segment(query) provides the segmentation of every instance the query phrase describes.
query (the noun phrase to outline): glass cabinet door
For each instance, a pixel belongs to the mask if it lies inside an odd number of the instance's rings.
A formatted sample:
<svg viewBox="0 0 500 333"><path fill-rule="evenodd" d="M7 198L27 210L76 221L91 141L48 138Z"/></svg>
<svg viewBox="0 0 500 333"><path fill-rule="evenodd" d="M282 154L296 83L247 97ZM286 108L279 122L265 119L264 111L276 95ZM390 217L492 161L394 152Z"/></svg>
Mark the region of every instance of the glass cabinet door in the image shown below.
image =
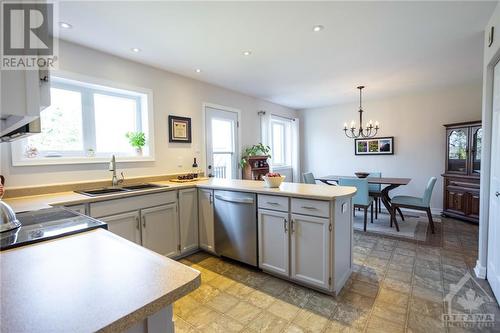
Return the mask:
<svg viewBox="0 0 500 333"><path fill-rule="evenodd" d="M471 154L472 152L471 159L471 171L470 169L471 174L478 175L480 174L481 162L482 140L483 132L482 128L478 126L479 127L472 127L471 130L472 135L471 142L472 147Z"/></svg>
<svg viewBox="0 0 500 333"><path fill-rule="evenodd" d="M448 157L447 166L448 172L459 173L467 174L467 165L468 161L467 157L468 151L468 128L458 128L456 129L450 129L448 132Z"/></svg>

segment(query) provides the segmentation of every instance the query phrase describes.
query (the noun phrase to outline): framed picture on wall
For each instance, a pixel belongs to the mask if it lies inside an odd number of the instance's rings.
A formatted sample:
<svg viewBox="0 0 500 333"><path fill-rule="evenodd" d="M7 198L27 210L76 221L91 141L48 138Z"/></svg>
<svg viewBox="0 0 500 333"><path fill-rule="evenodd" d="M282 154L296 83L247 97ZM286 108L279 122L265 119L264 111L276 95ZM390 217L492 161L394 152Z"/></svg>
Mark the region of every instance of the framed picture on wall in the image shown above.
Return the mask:
<svg viewBox="0 0 500 333"><path fill-rule="evenodd" d="M170 115L168 116L169 130L169 142L186 143L191 143L192 138L191 137L191 118L176 116Z"/></svg>
<svg viewBox="0 0 500 333"><path fill-rule="evenodd" d="M394 137L378 137L380 138L357 139L354 140L355 146L355 155L390 155L394 154Z"/></svg>

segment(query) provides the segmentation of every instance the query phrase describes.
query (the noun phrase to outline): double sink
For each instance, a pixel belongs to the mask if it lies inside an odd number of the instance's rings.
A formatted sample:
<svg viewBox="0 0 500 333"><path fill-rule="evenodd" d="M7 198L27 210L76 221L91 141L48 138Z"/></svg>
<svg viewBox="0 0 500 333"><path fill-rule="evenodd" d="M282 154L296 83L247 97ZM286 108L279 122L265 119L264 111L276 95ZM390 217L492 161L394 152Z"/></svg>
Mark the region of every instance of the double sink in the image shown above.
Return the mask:
<svg viewBox="0 0 500 333"><path fill-rule="evenodd" d="M135 184L137 185L132 185L120 187L108 187L96 189L88 190L74 191L77 193L92 197L111 194L129 192L158 188L165 188L169 185L146 184Z"/></svg>

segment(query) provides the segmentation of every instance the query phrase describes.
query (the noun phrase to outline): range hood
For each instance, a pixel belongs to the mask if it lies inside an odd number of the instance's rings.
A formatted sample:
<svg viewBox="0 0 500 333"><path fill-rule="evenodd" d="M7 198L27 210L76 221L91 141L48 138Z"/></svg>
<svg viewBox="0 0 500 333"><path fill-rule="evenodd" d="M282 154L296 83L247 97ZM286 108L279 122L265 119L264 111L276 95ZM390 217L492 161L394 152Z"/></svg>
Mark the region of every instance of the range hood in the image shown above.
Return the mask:
<svg viewBox="0 0 500 333"><path fill-rule="evenodd" d="M39 118L17 128L12 131L2 135L0 138L0 142L11 142L24 137L34 134L40 133L41 131L41 123Z"/></svg>

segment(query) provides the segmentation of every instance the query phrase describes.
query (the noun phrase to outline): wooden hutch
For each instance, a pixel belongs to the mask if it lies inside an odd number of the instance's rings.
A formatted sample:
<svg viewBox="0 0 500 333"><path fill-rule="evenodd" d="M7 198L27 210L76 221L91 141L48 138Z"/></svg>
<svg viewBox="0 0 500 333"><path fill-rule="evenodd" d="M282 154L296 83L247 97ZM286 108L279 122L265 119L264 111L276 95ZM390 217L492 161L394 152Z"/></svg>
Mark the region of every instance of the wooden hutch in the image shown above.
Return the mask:
<svg viewBox="0 0 500 333"><path fill-rule="evenodd" d="M443 189L443 215L477 223L479 222L480 200L480 172L481 164L482 130L481 121L475 121L443 125L446 129L446 158L445 171L442 175L444 180Z"/></svg>
<svg viewBox="0 0 500 333"><path fill-rule="evenodd" d="M251 156L247 158L247 163L242 171L242 178L249 180L263 180L262 177L263 176L270 172L269 171L268 156Z"/></svg>

